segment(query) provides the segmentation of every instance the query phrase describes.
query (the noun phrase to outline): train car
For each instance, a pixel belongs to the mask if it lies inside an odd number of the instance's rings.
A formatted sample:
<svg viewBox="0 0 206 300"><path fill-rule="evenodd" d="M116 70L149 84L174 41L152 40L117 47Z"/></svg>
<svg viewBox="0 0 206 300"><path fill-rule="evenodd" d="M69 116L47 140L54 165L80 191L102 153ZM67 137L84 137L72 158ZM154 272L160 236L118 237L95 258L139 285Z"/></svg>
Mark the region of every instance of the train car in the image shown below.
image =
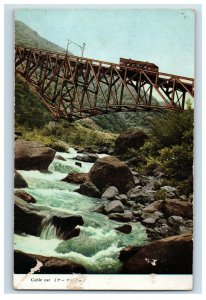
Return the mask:
<svg viewBox="0 0 206 300"><path fill-rule="evenodd" d="M159 71L159 67L153 63L140 61L132 60L133 59L120 58L120 66L123 67L129 67L141 69L150 71L157 72Z"/></svg>

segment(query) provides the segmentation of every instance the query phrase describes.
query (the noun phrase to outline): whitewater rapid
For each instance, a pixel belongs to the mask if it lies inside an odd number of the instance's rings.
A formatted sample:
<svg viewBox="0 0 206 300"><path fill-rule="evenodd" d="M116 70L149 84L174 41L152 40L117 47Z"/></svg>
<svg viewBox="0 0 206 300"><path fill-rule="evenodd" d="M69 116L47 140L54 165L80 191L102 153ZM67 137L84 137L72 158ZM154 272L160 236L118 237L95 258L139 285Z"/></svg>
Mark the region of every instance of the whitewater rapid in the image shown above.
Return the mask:
<svg viewBox="0 0 206 300"><path fill-rule="evenodd" d="M120 250L124 247L130 245L138 246L144 244L147 240L145 228L139 223L131 223L133 231L129 234L124 234L114 229L124 224L124 223L113 221L106 216L92 211L95 207L103 202L102 200L85 196L73 191L80 186L76 184L69 184L60 180L64 178L71 172L88 172L94 163L81 162L82 167L75 165L76 160L73 158L78 154L73 148L69 148L69 153L56 153L56 155L60 155L66 159L65 161L54 159L50 166L48 173L42 173L38 171L29 171L17 170L26 180L29 187L22 189L34 197L38 201L34 205L42 209L45 208L60 212L64 212L75 215L81 215L84 221L84 225L80 227L80 235L64 242L56 237L54 225L48 224L42 227L41 237L23 234L14 234L14 249L29 253L68 259L84 266L88 273L105 274L116 274L122 265L118 258ZM98 156L104 156L103 154Z"/></svg>

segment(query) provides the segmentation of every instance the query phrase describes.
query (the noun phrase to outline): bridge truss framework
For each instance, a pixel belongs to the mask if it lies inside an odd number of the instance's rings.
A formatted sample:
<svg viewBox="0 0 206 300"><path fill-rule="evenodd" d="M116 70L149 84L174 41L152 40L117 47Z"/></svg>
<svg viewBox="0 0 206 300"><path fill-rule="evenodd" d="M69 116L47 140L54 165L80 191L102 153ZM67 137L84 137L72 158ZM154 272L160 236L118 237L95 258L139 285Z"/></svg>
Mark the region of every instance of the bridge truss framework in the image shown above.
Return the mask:
<svg viewBox="0 0 206 300"><path fill-rule="evenodd" d="M156 109L160 110L169 109L184 112L186 95L194 98L194 79L160 72L156 72L123 66L117 64L81 57L74 56L62 53L50 52L44 50L15 46L15 68L17 75L24 79L40 97L43 102L53 115L55 119L63 118L71 122L75 120L90 116L114 112L127 111L147 110Z"/></svg>

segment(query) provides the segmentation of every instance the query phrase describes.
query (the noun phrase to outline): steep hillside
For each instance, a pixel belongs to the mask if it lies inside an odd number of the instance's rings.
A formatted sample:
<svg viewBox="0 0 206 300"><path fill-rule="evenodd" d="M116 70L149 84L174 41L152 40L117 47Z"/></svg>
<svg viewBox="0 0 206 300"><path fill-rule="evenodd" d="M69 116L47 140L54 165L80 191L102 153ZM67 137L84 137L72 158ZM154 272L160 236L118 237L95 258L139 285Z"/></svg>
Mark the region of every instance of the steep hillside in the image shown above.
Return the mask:
<svg viewBox="0 0 206 300"><path fill-rule="evenodd" d="M15 23L15 44L17 45L26 46L34 48L42 49L50 51L59 52L63 52L67 51L63 48L49 41L42 37L35 31L25 24L23 22L16 20Z"/></svg>
<svg viewBox="0 0 206 300"><path fill-rule="evenodd" d="M164 114L164 112L152 112L141 111L137 112L121 112L110 114L97 116L85 119L79 121L79 123L85 127L92 129L94 128L100 130L117 133L120 133L133 128L140 128L146 130L150 128L151 124L151 119L156 116L160 116Z"/></svg>

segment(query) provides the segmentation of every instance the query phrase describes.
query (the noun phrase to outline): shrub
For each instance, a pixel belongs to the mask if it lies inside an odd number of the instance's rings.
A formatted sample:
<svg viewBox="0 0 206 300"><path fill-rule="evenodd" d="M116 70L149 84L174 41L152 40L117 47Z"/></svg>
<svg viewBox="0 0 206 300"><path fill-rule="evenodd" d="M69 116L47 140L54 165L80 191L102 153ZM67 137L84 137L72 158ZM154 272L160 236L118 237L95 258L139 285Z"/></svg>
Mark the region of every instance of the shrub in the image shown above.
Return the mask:
<svg viewBox="0 0 206 300"><path fill-rule="evenodd" d="M193 152L190 145L183 143L180 145L175 145L171 147L164 148L160 150L160 154L159 161L162 166L165 170L165 173L171 177L173 177L179 180L187 179L192 173L193 159Z"/></svg>

